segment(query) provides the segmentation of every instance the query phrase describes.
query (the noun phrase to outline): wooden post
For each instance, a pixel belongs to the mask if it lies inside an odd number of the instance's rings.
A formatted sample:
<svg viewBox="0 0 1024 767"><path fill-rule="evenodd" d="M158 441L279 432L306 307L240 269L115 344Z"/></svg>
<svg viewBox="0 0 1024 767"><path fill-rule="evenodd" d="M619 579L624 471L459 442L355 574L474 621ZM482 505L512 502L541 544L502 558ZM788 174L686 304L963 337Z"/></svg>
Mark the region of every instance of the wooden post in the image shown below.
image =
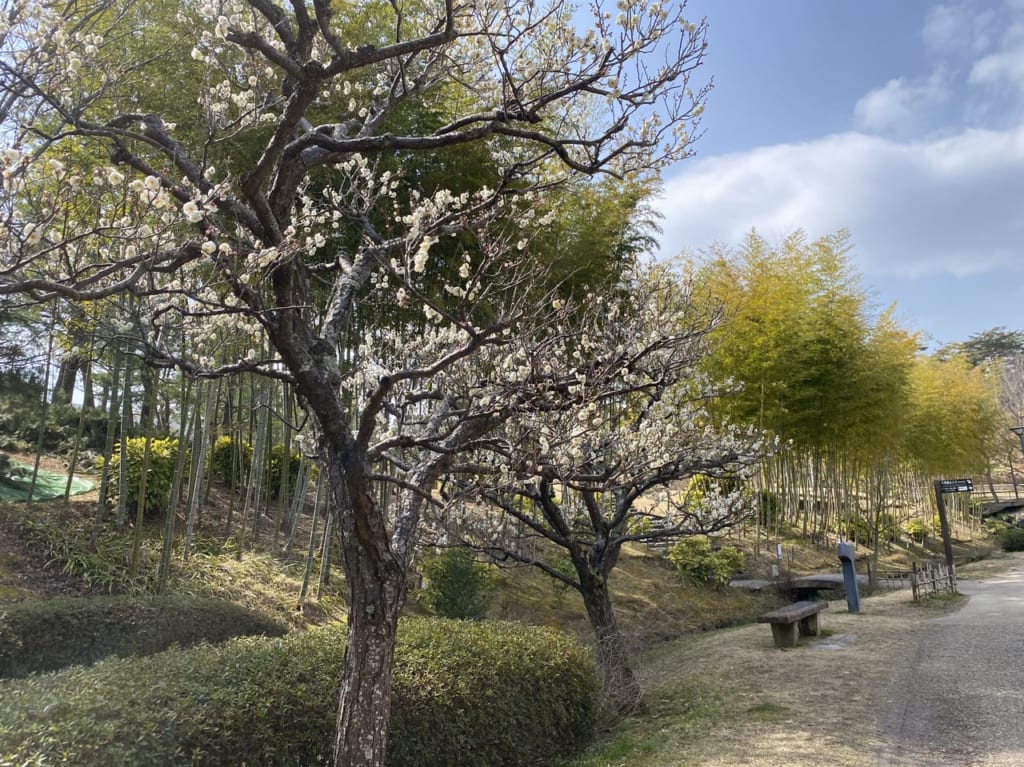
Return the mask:
<svg viewBox="0 0 1024 767"><path fill-rule="evenodd" d="M951 538L945 505L943 495L941 481L935 479L934 486L938 511L947 567L952 571L954 568L954 564Z"/></svg>

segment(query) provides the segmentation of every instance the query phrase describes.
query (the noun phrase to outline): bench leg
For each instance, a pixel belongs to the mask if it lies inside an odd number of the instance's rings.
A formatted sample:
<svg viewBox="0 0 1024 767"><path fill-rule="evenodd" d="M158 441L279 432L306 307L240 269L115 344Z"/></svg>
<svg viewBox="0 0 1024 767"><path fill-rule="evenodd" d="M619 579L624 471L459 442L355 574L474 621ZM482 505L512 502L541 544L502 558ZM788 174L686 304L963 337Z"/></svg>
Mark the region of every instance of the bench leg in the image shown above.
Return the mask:
<svg viewBox="0 0 1024 767"><path fill-rule="evenodd" d="M780 648L795 647L797 643L797 636L796 625L793 623L772 623L771 625L775 646Z"/></svg>
<svg viewBox="0 0 1024 767"><path fill-rule="evenodd" d="M820 632L819 615L816 613L799 620L799 632L800 636L819 636Z"/></svg>

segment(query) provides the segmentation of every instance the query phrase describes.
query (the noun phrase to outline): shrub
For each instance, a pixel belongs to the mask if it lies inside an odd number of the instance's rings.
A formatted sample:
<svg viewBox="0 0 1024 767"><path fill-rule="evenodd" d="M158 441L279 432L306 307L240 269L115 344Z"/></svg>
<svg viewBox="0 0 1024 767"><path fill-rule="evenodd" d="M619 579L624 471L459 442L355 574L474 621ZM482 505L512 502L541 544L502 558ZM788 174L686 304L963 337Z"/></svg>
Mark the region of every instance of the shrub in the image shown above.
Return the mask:
<svg viewBox="0 0 1024 767"><path fill-rule="evenodd" d="M1009 527L997 534L999 543L1003 550L1008 552L1017 551L1024 551L1024 528Z"/></svg>
<svg viewBox="0 0 1024 767"><path fill-rule="evenodd" d="M473 622L436 620L407 621L402 628L398 644L389 767L479 767L553 764L584 749L593 736L598 713L600 685L590 652L556 630L495 621Z"/></svg>
<svg viewBox="0 0 1024 767"><path fill-rule="evenodd" d="M151 440L149 471L147 480L144 513L147 516L159 515L166 511L173 479L178 446L178 440L173 438ZM142 467L145 450L146 437L128 438L126 445L127 467L127 485L126 508L132 513L137 507L142 475ZM116 486L116 478L120 469L120 445L115 447L110 463L112 484L119 492L124 490Z"/></svg>
<svg viewBox="0 0 1024 767"><path fill-rule="evenodd" d="M176 596L143 598L127 597L68 598L24 601L6 606L0 613L0 677L17 677L36 672L58 669L71 665L90 665L109 655L126 656L151 654L175 645L190 646L202 641L217 642L243 635L284 635L286 627L245 608L223 600Z"/></svg>
<svg viewBox="0 0 1024 767"><path fill-rule="evenodd" d="M840 533L845 534L846 540L855 540L866 547L872 545L874 541L874 526L871 520L860 515L855 515L844 521L840 528ZM881 512L878 516L878 530L879 540L891 542L895 541L895 518L890 512Z"/></svg>
<svg viewBox="0 0 1024 767"><path fill-rule="evenodd" d="M485 617L496 583L490 566L476 561L475 555L471 550L463 548L451 548L424 562L421 569L427 581L425 585L424 596L427 602L438 615L447 618L480 620Z"/></svg>
<svg viewBox="0 0 1024 767"><path fill-rule="evenodd" d="M923 542L927 534L928 530L926 523L919 518L915 518L908 521L904 524L904 529L909 536L915 541L919 543Z"/></svg>
<svg viewBox="0 0 1024 767"><path fill-rule="evenodd" d="M277 497L281 490L281 480L283 465L285 461L285 448L283 444L272 446L269 464L267 482L272 496ZM301 461L301 454L293 451L288 462L289 480L289 486L294 493Z"/></svg>
<svg viewBox="0 0 1024 767"><path fill-rule="evenodd" d="M991 535L997 535L1008 528L1007 522L1001 519L992 517L984 520L984 526L987 533Z"/></svg>
<svg viewBox="0 0 1024 767"><path fill-rule="evenodd" d="M343 669L344 628L336 625L274 639L247 638L185 650L175 649L143 658L111 659L93 666L2 683L0 699L0 738L6 759L15 764L77 765L82 767L116 764L318 765L330 763L338 683ZM512 624L414 620L402 623L397 647L389 767L508 766L552 764L581 750L593 733L599 685L590 653L558 632Z"/></svg>
<svg viewBox="0 0 1024 767"><path fill-rule="evenodd" d="M570 557L567 554L557 553L547 558L547 563L552 569L574 581L577 581L579 577ZM565 596L573 587L564 581L549 576L552 587L559 605L560 605Z"/></svg>
<svg viewBox="0 0 1024 767"><path fill-rule="evenodd" d="M253 456L253 447L247 442L242 443L242 463L241 470L237 465L237 449L232 437L227 435L217 438L210 451L208 461L208 469L212 477L225 484L230 485L233 469L236 475L240 472L247 481L251 467ZM283 444L272 446L263 488L269 488L271 495L275 497L281 492L281 475L284 461L285 449ZM301 453L293 452L289 460L290 487L294 489L297 480L301 457Z"/></svg>
<svg viewBox="0 0 1024 767"><path fill-rule="evenodd" d="M937 513L929 523L920 518L914 518L907 521L904 525L904 529L911 538L919 543L923 543L927 536L940 534L941 530L941 525Z"/></svg>
<svg viewBox="0 0 1024 767"><path fill-rule="evenodd" d="M225 484L230 485L233 471L237 474L241 471L242 476L247 476L252 461L252 448L250 444L242 441L242 466L240 470L236 462L238 460L235 456L237 449L232 437L225 435L216 439L209 453L208 464L208 470L213 478Z"/></svg>
<svg viewBox="0 0 1024 767"><path fill-rule="evenodd" d="M679 541L669 551L669 559L681 574L702 581L709 581L724 585L743 569L744 563L743 553L733 547L724 547L713 549L708 538L701 536L694 536Z"/></svg>

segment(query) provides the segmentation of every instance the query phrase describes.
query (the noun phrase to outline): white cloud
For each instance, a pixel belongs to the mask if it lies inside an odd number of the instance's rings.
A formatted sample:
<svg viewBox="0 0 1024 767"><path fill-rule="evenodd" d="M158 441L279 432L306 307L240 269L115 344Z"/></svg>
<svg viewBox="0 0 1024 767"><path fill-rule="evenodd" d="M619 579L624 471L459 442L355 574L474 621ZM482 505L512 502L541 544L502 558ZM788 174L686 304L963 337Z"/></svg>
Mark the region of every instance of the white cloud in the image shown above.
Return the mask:
<svg viewBox="0 0 1024 767"><path fill-rule="evenodd" d="M941 68L934 71L927 80L914 82L902 77L890 80L882 87L871 91L857 101L854 110L857 125L863 130L880 133L891 132L897 135L908 135L920 129L926 122L932 108L947 100L950 94L945 82L944 72Z"/></svg>
<svg viewBox="0 0 1024 767"><path fill-rule="evenodd" d="M1005 0L997 5L986 0L960 0L934 6L927 14L922 25L921 36L929 59L930 75L897 76L861 97L854 107L855 126L860 130L902 139L958 130L957 126L1003 127L1018 124L1024 117L1024 0Z"/></svg>
<svg viewBox="0 0 1024 767"><path fill-rule="evenodd" d="M979 54L991 45L995 36L996 12L991 8L980 7L969 2L956 2L937 5L930 10L925 20L922 30L922 38L927 49L931 54L944 57L958 53Z"/></svg>
<svg viewBox="0 0 1024 767"><path fill-rule="evenodd" d="M1017 40L1015 45L1007 45L1000 50L978 59L971 68L969 82L975 85L997 85L1006 84L1017 89L1024 89L1024 40Z"/></svg>
<svg viewBox="0 0 1024 767"><path fill-rule="evenodd" d="M813 237L849 227L856 245L855 255L865 273L879 275L976 274L999 268L1021 268L1024 243L1024 183L1024 130L1007 131L969 130L949 138L918 142L900 142L853 132L828 136L808 143L776 145L684 164L679 174L669 179L658 207L665 216L662 255L699 250L717 242L736 246L752 227L773 243L799 227Z"/></svg>

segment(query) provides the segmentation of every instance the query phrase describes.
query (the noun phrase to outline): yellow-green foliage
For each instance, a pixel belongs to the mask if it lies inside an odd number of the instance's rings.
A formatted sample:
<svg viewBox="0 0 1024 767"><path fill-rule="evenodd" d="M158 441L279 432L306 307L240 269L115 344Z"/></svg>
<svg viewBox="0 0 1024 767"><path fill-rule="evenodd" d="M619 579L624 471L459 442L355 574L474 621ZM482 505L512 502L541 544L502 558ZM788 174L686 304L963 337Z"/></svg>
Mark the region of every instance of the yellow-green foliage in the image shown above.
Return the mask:
<svg viewBox="0 0 1024 767"><path fill-rule="evenodd" d="M110 659L94 666L0 682L0 763L90 766L125 765L314 765L329 764L339 681L344 660L344 627L333 626L273 639L246 638L187 650L175 649L142 658ZM566 636L551 630L506 623L412 620L401 625L396 654L389 767L510 767L553 764L582 750L593 734L599 685L591 654Z"/></svg>
<svg viewBox="0 0 1024 767"><path fill-rule="evenodd" d="M932 517L930 524L917 516L907 521L903 526L908 535L919 543L923 542L928 535L939 535L941 528L941 523L937 514Z"/></svg>
<svg viewBox="0 0 1024 767"><path fill-rule="evenodd" d="M241 469L237 464L238 459L236 455L237 449L231 436L224 435L218 438L214 443L210 451L208 461L208 470L213 478L225 484L230 484L233 470L236 475L240 472L242 476L247 476L252 458L252 447L246 442L242 442Z"/></svg>
<svg viewBox="0 0 1024 767"><path fill-rule="evenodd" d="M734 576L743 569L744 563L743 555L737 548L726 546L713 550L709 539L703 536L695 536L678 541L669 551L669 559L682 574L700 581L710 581L724 585Z"/></svg>
<svg viewBox="0 0 1024 767"><path fill-rule="evenodd" d="M237 448L231 436L224 435L215 440L209 455L208 469L213 477L224 484L230 484L233 471L247 480L252 465L253 449L249 443L242 441L241 458L241 469L238 465ZM270 493L275 496L280 492L282 471L285 453L284 445L279 444L272 447L263 488L269 488ZM301 458L299 453L293 452L289 461L290 485L294 490Z"/></svg>
<svg viewBox="0 0 1024 767"><path fill-rule="evenodd" d="M145 516L163 514L169 502L171 484L173 479L179 441L175 438L151 439L148 479L146 485ZM127 485L126 508L132 511L137 508L142 475L142 467L146 441L144 437L128 439L126 443L127 469ZM110 466L112 485L119 492L124 491L116 485L120 467L120 445L116 445L111 458Z"/></svg>
<svg viewBox="0 0 1024 767"><path fill-rule="evenodd" d="M872 544L875 535L874 524L868 519L860 515L854 515L846 519L840 519L839 531L842 537L848 540L855 540L866 545ZM881 512L877 519L879 541L894 541L896 533L894 516L889 512Z"/></svg>

